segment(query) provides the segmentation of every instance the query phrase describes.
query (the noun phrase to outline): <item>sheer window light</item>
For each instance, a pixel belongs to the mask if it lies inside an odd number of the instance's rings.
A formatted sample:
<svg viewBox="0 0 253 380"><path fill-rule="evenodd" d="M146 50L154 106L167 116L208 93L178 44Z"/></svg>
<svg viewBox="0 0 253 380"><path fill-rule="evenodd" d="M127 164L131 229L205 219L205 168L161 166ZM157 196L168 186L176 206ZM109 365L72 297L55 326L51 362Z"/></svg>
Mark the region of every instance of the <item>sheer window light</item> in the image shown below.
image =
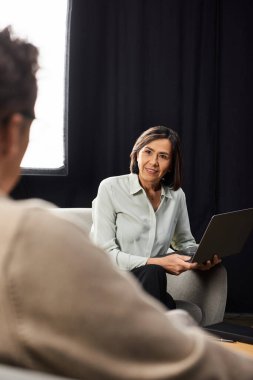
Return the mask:
<svg viewBox="0 0 253 380"><path fill-rule="evenodd" d="M38 95L35 107L35 112L36 118L32 123L29 146L21 164L22 168L36 171L36 169L44 169L48 170L57 169L64 169L66 165L65 152L65 123L66 85L68 38L68 21L69 1L65 0L0 0L0 28L2 29L11 24L14 33L19 37L25 38L35 45L39 48L40 55L39 59L40 69L37 76L38 80Z"/></svg>

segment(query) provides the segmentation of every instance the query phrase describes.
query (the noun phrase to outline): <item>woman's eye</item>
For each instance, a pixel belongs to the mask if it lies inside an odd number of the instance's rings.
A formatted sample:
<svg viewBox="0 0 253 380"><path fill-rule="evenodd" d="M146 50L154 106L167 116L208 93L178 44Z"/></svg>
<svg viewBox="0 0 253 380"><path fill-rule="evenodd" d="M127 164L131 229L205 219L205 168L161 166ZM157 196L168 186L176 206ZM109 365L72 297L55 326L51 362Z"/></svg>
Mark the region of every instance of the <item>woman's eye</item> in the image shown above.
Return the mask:
<svg viewBox="0 0 253 380"><path fill-rule="evenodd" d="M145 152L145 153L149 155L152 153L150 150L147 149L143 151Z"/></svg>
<svg viewBox="0 0 253 380"><path fill-rule="evenodd" d="M164 160L168 160L169 158L170 157L165 154L160 154L159 157Z"/></svg>

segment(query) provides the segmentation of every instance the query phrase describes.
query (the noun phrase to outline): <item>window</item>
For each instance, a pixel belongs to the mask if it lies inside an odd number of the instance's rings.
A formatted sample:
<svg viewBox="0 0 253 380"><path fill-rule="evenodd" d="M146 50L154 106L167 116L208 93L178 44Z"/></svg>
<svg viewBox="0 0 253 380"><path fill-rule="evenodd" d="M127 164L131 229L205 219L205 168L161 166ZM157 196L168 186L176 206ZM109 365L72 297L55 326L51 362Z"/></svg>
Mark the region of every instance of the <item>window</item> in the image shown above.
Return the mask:
<svg viewBox="0 0 253 380"><path fill-rule="evenodd" d="M63 0L0 0L0 28L2 29L8 25L12 26L14 33L21 37L26 38L38 47L40 52L38 77L38 95L35 107L36 120L32 123L29 146L21 164L24 173L33 173L38 174L54 172L60 174L65 174L67 170L66 149L66 110L67 98L66 93L68 65L68 41L70 5L71 1Z"/></svg>

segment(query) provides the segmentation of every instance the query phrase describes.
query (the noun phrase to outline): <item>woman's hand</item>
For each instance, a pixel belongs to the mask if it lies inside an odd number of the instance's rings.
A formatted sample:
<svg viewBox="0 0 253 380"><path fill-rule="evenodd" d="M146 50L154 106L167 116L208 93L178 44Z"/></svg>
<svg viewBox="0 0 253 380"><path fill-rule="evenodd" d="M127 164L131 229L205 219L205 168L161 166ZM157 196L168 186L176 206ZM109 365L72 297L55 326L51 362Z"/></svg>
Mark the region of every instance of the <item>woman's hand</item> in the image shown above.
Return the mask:
<svg viewBox="0 0 253 380"><path fill-rule="evenodd" d="M193 269L197 269L199 265L198 263L192 263L188 262L189 258L189 256L180 255L175 253L176 254L172 254L162 257L156 258L156 257L148 259L147 264L154 264L162 266L166 271L166 272L170 273L174 275L178 275L185 271Z"/></svg>
<svg viewBox="0 0 253 380"><path fill-rule="evenodd" d="M212 259L213 260L208 260L207 262L200 264L199 263L196 269L198 269L204 271L211 269L211 268L220 263L221 263L221 260L218 255L214 255Z"/></svg>

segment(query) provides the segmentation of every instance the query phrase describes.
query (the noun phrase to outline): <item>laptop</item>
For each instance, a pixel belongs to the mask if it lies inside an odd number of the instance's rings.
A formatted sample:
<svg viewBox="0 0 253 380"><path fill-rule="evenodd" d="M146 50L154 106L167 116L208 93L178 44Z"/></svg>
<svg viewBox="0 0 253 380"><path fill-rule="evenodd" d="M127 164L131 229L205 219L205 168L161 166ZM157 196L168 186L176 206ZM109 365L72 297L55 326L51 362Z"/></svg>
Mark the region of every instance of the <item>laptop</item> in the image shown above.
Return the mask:
<svg viewBox="0 0 253 380"><path fill-rule="evenodd" d="M189 262L195 262L202 263L212 259L213 255L217 254L221 258L231 255L237 254L241 252L246 242L253 230L253 208L251 208L214 215L211 219L203 235L198 247L188 247L186 250L178 251L178 253L190 256Z"/></svg>

